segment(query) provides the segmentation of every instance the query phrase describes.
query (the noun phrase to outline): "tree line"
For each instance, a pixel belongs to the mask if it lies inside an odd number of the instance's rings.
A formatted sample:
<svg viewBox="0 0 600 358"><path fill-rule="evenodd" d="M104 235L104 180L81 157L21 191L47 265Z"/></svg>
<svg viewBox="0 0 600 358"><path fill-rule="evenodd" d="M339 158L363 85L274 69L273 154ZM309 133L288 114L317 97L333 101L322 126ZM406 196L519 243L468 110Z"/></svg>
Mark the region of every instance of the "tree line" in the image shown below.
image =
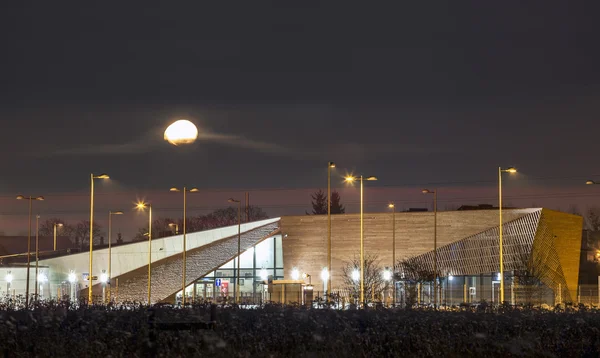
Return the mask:
<svg viewBox="0 0 600 358"><path fill-rule="evenodd" d="M68 237L74 248L81 248L89 246L89 220L83 220L74 224L57 217L47 219L41 222L39 226L39 236L53 236L55 224L62 224L57 227L57 235L63 237ZM186 232L194 232L238 224L238 209L233 207L222 208L205 215L189 216L186 221ZM160 238L174 235L178 226L177 231L181 233L183 229L183 220L180 218L158 218L152 222L152 234L153 238ZM270 217L267 214L262 208L255 206L250 206L247 211L243 209L241 217L242 222L262 220ZM93 230L93 239L94 245L103 245L108 244L108 238L105 239L106 233L102 225L94 221ZM133 241L147 239L148 226L139 228L138 233L133 237ZM123 243L124 241L120 232L115 233L117 243Z"/></svg>

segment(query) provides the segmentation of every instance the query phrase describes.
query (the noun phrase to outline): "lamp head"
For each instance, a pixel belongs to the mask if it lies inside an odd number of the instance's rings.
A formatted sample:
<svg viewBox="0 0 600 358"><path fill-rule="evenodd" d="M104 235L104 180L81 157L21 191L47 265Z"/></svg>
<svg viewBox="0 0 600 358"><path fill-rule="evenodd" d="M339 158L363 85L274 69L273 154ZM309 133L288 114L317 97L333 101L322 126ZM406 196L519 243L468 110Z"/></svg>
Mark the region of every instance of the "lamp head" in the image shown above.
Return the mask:
<svg viewBox="0 0 600 358"><path fill-rule="evenodd" d="M393 203L391 203L389 204L388 205L389 208L394 208L395 206L395 204Z"/></svg>
<svg viewBox="0 0 600 358"><path fill-rule="evenodd" d="M199 192L199 189L197 188L193 188L188 191L190 192Z"/></svg>
<svg viewBox="0 0 600 358"><path fill-rule="evenodd" d="M108 175L104 173L102 174L101 174L95 177L95 178L100 179L108 179L110 178L109 175Z"/></svg>
<svg viewBox="0 0 600 358"><path fill-rule="evenodd" d="M431 194L434 192L428 189L423 189L422 192L424 194Z"/></svg>
<svg viewBox="0 0 600 358"><path fill-rule="evenodd" d="M44 201L45 200L43 196L38 196L40 197L36 197L35 200L42 201Z"/></svg>
<svg viewBox="0 0 600 358"><path fill-rule="evenodd" d="M179 188L173 187L169 189L169 191L174 192L178 192L181 190L177 189Z"/></svg>
<svg viewBox="0 0 600 358"><path fill-rule="evenodd" d="M170 227L174 227L178 225L174 223L173 223L169 223L168 226Z"/></svg>
<svg viewBox="0 0 600 358"><path fill-rule="evenodd" d="M505 170L505 171L512 174L517 173L517 169L513 167L510 167Z"/></svg>
<svg viewBox="0 0 600 358"><path fill-rule="evenodd" d="M345 178L345 182L351 183L355 181L356 181L356 177L352 176L346 176Z"/></svg>
<svg viewBox="0 0 600 358"><path fill-rule="evenodd" d="M328 164L329 168L335 168L336 166L334 162L329 162Z"/></svg>
<svg viewBox="0 0 600 358"><path fill-rule="evenodd" d="M58 227L62 227L65 225L62 223L56 223L55 226Z"/></svg>
<svg viewBox="0 0 600 358"><path fill-rule="evenodd" d="M229 198L228 201L230 203L238 203L241 201L231 198Z"/></svg>
<svg viewBox="0 0 600 358"><path fill-rule="evenodd" d="M141 210L142 210L148 207L148 204L143 202L140 202L136 203L136 209Z"/></svg>
<svg viewBox="0 0 600 358"><path fill-rule="evenodd" d="M374 176L370 176L365 179L368 181L377 181L378 179L378 178Z"/></svg>
<svg viewBox="0 0 600 358"><path fill-rule="evenodd" d="M116 215L122 215L124 214L123 211L114 211L116 212L111 212L111 214Z"/></svg>
<svg viewBox="0 0 600 358"><path fill-rule="evenodd" d="M23 200L26 198L22 195L19 195L15 198L18 200Z"/></svg>
<svg viewBox="0 0 600 358"><path fill-rule="evenodd" d="M596 184L596 182L592 180L587 180L586 183L586 185L592 185Z"/></svg>

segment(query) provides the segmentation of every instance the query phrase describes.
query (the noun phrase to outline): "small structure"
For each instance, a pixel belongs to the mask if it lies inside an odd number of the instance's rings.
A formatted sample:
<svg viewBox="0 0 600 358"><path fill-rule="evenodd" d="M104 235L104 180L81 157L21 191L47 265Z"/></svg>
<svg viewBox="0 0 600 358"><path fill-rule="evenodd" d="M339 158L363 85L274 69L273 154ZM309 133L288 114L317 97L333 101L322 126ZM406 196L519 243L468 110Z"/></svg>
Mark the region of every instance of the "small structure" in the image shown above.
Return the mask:
<svg viewBox="0 0 600 358"><path fill-rule="evenodd" d="M303 280L275 280L269 281L268 286L269 300L274 303L287 304L296 304L307 305L311 303L313 299L313 286L309 284L308 286Z"/></svg>

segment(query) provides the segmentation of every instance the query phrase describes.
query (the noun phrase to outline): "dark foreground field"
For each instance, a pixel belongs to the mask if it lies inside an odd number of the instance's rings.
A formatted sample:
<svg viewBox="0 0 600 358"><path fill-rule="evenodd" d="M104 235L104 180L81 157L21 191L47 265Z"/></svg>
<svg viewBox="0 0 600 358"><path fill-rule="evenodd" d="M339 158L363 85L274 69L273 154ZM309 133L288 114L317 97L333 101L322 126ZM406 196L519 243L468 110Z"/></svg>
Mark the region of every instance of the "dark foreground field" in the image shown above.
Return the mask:
<svg viewBox="0 0 600 358"><path fill-rule="evenodd" d="M517 356L596 357L600 355L600 314L594 311L563 313L535 311L513 311L498 313L450 312L386 310L352 311L314 310L270 306L258 309L218 308L215 328L182 324L188 322L210 322L210 306L200 306L184 309L162 307L151 310L144 308L99 308L70 310L63 306L50 305L27 311L0 310L0 352L7 357L23 356L122 357L178 356L229 357L360 357L429 356Z"/></svg>

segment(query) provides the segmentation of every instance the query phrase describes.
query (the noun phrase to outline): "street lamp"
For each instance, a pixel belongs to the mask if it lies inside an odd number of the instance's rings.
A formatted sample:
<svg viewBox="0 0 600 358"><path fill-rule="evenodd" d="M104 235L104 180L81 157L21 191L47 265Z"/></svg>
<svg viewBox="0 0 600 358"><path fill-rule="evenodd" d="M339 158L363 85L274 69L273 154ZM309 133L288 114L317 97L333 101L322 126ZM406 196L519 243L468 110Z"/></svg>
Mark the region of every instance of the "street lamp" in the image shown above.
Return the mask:
<svg viewBox="0 0 600 358"><path fill-rule="evenodd" d="M148 203L140 202L136 204L136 208L141 211L144 211L147 207L149 210L148 235L148 273L147 294L147 301L149 306L151 303L151 274L152 240L152 205Z"/></svg>
<svg viewBox="0 0 600 358"><path fill-rule="evenodd" d="M90 192L90 212L89 235L90 248L89 255L89 272L88 305L92 305L92 301L93 271L92 273L93 267L92 265L93 261L93 233L94 195L94 179L107 179L111 178L106 174L103 174L96 176L92 173L90 176L91 189Z"/></svg>
<svg viewBox="0 0 600 358"><path fill-rule="evenodd" d="M370 181L374 181L378 180L375 176L364 177L362 175L358 177L352 176L347 176L345 179L346 182L351 183L358 180L360 181L360 262L360 300L363 305L364 303L364 186L363 184L364 180Z"/></svg>
<svg viewBox="0 0 600 358"><path fill-rule="evenodd" d="M29 290L30 272L30 268L31 238L31 225L32 205L32 201L36 200L39 201L44 201L44 196L32 197L33 196L26 197L22 195L19 195L15 198L18 200L25 200L25 199L29 200L29 217L28 226L27 261L26 285L26 307L28 307L29 297Z"/></svg>
<svg viewBox="0 0 600 358"><path fill-rule="evenodd" d="M434 202L434 261L433 266L434 272L434 308L437 308L438 281L437 260L437 190L431 190L425 189L421 191L424 194L433 194Z"/></svg>
<svg viewBox="0 0 600 358"><path fill-rule="evenodd" d="M510 167L506 169L498 168L499 188L499 247L500 269L500 304L504 303L504 274L503 251L503 231L502 208L502 173L506 172L507 173L513 174L517 172L517 169L513 167Z"/></svg>
<svg viewBox="0 0 600 358"><path fill-rule="evenodd" d="M596 182L592 180L587 180L586 183L586 185L596 185L600 184L600 183Z"/></svg>
<svg viewBox="0 0 600 358"><path fill-rule="evenodd" d="M164 139L170 143L176 146L183 144L191 144L197 139L198 135L198 130L196 126L188 120L182 119L183 120L178 120L168 126L164 133Z"/></svg>
<svg viewBox="0 0 600 358"><path fill-rule="evenodd" d="M239 303L239 298L241 291L239 286L240 274L240 266L241 244L241 201L231 198L227 200L230 203L238 203L238 243L237 250L238 248L237 257L237 266L236 283L235 290L234 294L236 302Z"/></svg>
<svg viewBox="0 0 600 358"><path fill-rule="evenodd" d="M38 279L39 257L39 221L40 215L36 215L36 230L35 251L35 261L36 259L35 268L35 280L37 283ZM34 295L37 302L39 300L38 293L37 284L35 287L35 291Z"/></svg>
<svg viewBox="0 0 600 358"><path fill-rule="evenodd" d="M7 297L11 296L10 295L10 289L13 278L13 274L12 276L11 271L8 271L8 272L5 277L5 279L7 283Z"/></svg>
<svg viewBox="0 0 600 358"><path fill-rule="evenodd" d="M300 272L297 268L293 268L291 274L292 281L293 280L299 280L300 276Z"/></svg>
<svg viewBox="0 0 600 358"><path fill-rule="evenodd" d="M186 295L185 291L186 285L186 267L187 263L186 254L186 210L187 203L186 194L187 192L194 193L200 191L196 188L188 189L184 186L182 190L174 187L169 190L172 192L178 192L183 191L183 240L182 255L183 259L182 278L182 305L185 305L186 299Z"/></svg>
<svg viewBox="0 0 600 358"><path fill-rule="evenodd" d="M57 229L58 227L62 227L64 226L63 223L54 223L53 225L54 243L53 248L55 252L57 249Z"/></svg>
<svg viewBox="0 0 600 358"><path fill-rule="evenodd" d="M45 273L41 273L37 278L37 282L39 283L40 289L40 296L44 297L43 296L43 286L48 280L48 278Z"/></svg>
<svg viewBox="0 0 600 358"><path fill-rule="evenodd" d="M111 268L112 254L111 250L112 244L112 216L115 215L124 215L123 211L114 211L116 212L109 211L108 240L109 241L108 246L108 281L109 279L108 286L108 300L110 303L111 297L111 293L112 275Z"/></svg>
<svg viewBox="0 0 600 358"><path fill-rule="evenodd" d="M71 290L71 300L74 301L75 301L76 297L75 296L75 285L77 281L77 276L73 270L71 270L68 276L68 280L70 284Z"/></svg>
<svg viewBox="0 0 600 358"><path fill-rule="evenodd" d="M328 285L329 277L330 276L327 267L324 267L321 272L321 278L323 282L323 286L324 290L326 290Z"/></svg>
<svg viewBox="0 0 600 358"><path fill-rule="evenodd" d="M104 305L106 302L106 283L107 283L109 279L109 274L108 276L104 270L103 270L101 275L100 276L100 281L102 285L102 301Z"/></svg>
<svg viewBox="0 0 600 358"><path fill-rule="evenodd" d="M331 169L335 168L336 166L334 162L330 161L328 164L328 182L327 205L327 213L328 217L327 222L328 222L327 235L327 267L331 270L332 262L332 256L331 233ZM329 279L327 287L327 299L329 302L329 296L331 289L331 279Z"/></svg>
<svg viewBox="0 0 600 358"><path fill-rule="evenodd" d="M354 269L351 275L353 281L358 282L360 279L360 271L358 269Z"/></svg>
<svg viewBox="0 0 600 358"><path fill-rule="evenodd" d="M177 223L170 223L167 225L171 228L175 227L175 233L177 236L179 232L179 228Z"/></svg>
<svg viewBox="0 0 600 358"><path fill-rule="evenodd" d="M395 217L396 211L396 207L394 202L391 203L387 206L392 209L392 224L393 228L392 249L392 277L393 275L393 271L395 271L395 266L396 260L395 256L396 252L396 222ZM392 283L393 289L393 300L394 306L396 303L396 290L395 279Z"/></svg>

